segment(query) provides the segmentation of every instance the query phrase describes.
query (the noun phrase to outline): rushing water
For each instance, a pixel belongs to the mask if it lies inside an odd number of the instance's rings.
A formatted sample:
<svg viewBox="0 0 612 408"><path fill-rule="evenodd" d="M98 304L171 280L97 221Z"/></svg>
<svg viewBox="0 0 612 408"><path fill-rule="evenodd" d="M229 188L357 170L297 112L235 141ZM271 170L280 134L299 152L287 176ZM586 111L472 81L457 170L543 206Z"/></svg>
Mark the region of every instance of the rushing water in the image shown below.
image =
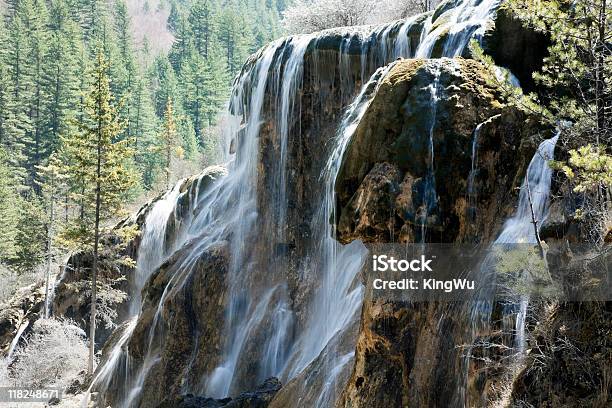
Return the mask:
<svg viewBox="0 0 612 408"><path fill-rule="evenodd" d="M503 229L496 241L497 244L516 243L536 243L536 237L532 218L531 207L536 220L541 223L546 217L548 205L552 174L553 170L549 165L549 161L553 159L554 150L560 134L556 134L553 138L543 141L539 146L529 165L525 178L521 186L517 210L514 216L506 221Z"/></svg>
<svg viewBox="0 0 612 408"><path fill-rule="evenodd" d="M553 171L549 164L554 156L554 150L560 134L558 132L553 138L543 141L539 146L530 163L520 190L518 207L514 216L507 220L501 233L495 242L497 244L514 244L518 243L537 244L537 239L533 220L535 219L539 229L547 215L552 175ZM523 355L525 348L525 329L528 303L529 299L527 295L520 295L515 322L515 347L519 356Z"/></svg>
<svg viewBox="0 0 612 408"><path fill-rule="evenodd" d="M227 279L229 293L223 330L226 340L223 346L221 363L199 384L185 384L184 390L218 398L233 395L243 382L256 383L270 376L279 376L284 383L295 377L317 358L324 357L323 372L325 379L315 405L331 406L337 395L337 381L351 365L353 353L339 351L331 341L342 337L356 320L363 296L363 288L357 278L364 260L365 248L359 241L344 247L334 240L335 206L334 186L344 151L381 81L391 67L390 62L400 57L429 57L438 43L444 57L461 55L471 38L479 38L499 2L491 0L458 1L441 16L430 13L403 21L366 29L349 28L336 30L342 37L336 63L342 90L342 99L349 101L356 95L344 114L332 146L322 158L321 177L313 183L322 184L322 194L310 227L312 232L305 259L316 260L313 272L319 284L307 302L308 313L304 323L298 324L292 308L285 275L286 265L280 256L254 254L251 243L256 239L263 248L271 249L285 242L288 219L288 144L300 137L299 126L306 54L312 49L312 66L317 67L319 40L330 33L291 37L273 42L251 58L235 82L230 102L226 138L235 148L228 160L226 175L202 190L199 185L204 176L185 192L181 192L180 183L153 206L147 215L138 259L129 321L125 323L104 363L97 371L91 389L105 393L112 381L119 381L119 407L138 407L145 380L160 359L164 329L162 324L165 301L180 290L193 272L200 255L221 241L229 242L230 262ZM140 292L151 275L163 261L188 243L194 247L173 265L172 275L159 300L144 348L144 359L139 365L131 361L127 346L135 328L141 306ZM429 212L435 207L436 195L434 178L433 129L440 90L438 80L431 84L430 174L425 204ZM275 126L277 136L266 152L271 168L265 191L259 191L262 127ZM240 369L247 346L254 350L260 365L254 378L245 379ZM188 209L178 214L177 203L190 194ZM262 194L268 194L271 208L263 209L257 206ZM267 286L261 281L262 263L270 265ZM248 344L257 332L259 345ZM173 226L172 239L168 242L168 224ZM411 33L418 24L423 27L420 33ZM262 211L270 225L262 225ZM310 74L316 82L318 72Z"/></svg>

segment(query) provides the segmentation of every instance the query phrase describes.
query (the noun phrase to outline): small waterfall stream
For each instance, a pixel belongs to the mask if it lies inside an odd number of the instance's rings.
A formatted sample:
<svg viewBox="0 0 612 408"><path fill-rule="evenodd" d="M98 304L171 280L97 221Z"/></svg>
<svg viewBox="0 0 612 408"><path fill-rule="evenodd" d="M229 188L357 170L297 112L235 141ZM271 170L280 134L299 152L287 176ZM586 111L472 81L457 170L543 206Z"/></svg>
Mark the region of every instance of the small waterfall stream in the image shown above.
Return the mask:
<svg viewBox="0 0 612 408"><path fill-rule="evenodd" d="M547 215L553 169L549 165L549 161L554 158L554 152L560 133L559 131L553 138L544 141L540 144L529 165L520 190L518 207L514 216L506 221L502 231L494 244L515 244L519 243L536 244L537 240L532 219L536 219L540 228ZM525 328L529 296L522 294L519 299L515 322L515 346L519 358L525 353Z"/></svg>
<svg viewBox="0 0 612 408"><path fill-rule="evenodd" d="M517 243L536 243L536 238L531 214L530 199L536 221L541 222L545 219L547 212L552 175L553 171L548 162L553 159L554 150L559 137L559 132L553 138L543 141L539 146L529 165L525 178L521 186L519 197L519 201L515 215L506 221L502 231L495 242L496 244Z"/></svg>
<svg viewBox="0 0 612 408"><path fill-rule="evenodd" d="M305 258L313 262L313 270L299 272L306 275L314 273L319 285L308 301L308 316L303 327L299 326L292 308L285 273L286 263L272 251L264 255L254 253L252 242L257 240L262 248L272 249L285 242L288 219L288 141L301 136L294 133L301 114L301 91L305 69L305 56L312 50L311 60L317 65L319 39L327 33L292 37L275 41L252 56L235 82L229 106L226 140L232 140L235 150L228 159L226 175L202 190L196 180L195 187L181 193L180 183L153 206L146 219L138 260L129 320L124 325L104 364L98 369L90 390L105 393L112 381L119 381L120 407L138 407L145 379L160 358L164 302L181 289L194 271L200 255L221 242L228 242L230 255L227 282L229 294L223 331L226 339L220 364L198 384L186 383L183 390L218 398L236 394L243 382L256 383L270 376L278 376L284 383L295 377L318 358L323 358L326 378L316 406L329 407L336 397L337 380L354 356L335 343L356 321L363 297L363 288L357 277L364 261L365 247L358 241L344 247L334 240L335 195L334 186L344 151L378 87L391 67L390 62L400 57L429 57L437 43L442 43L443 56L461 55L471 38L479 38L500 2L489 0L461 0L445 12L443 22L433 20L434 13L428 13L418 44L408 35L422 16L369 29L336 29L342 36L336 68L341 78L343 98L354 99L346 110L331 147L321 159L321 177L313 182L323 184L323 193L310 227L312 233ZM189 244L190 252L174 264L171 277L158 301L141 364L131 361L127 347L136 325L141 306L140 292L150 277L163 261ZM436 80L431 86L430 175L426 199L427 212L432 211L436 200L434 171L433 133L437 100L440 94L439 84ZM265 334L253 349L260 364L255 378L243 379L240 368L248 342L255 332ZM169 217L176 216L178 200L191 191L195 193L181 219L173 223L175 230L171 242L167 242ZM259 162L264 152L272 164L270 188L264 193L258 184L260 173ZM277 136L272 147L262 153L261 136L262 126L275 126ZM258 202L263 194L269 194L272 208L267 209L270 225L264 225ZM271 265L267 270L267 282L261 282L262 264ZM354 78L353 71L360 72L360 78Z"/></svg>

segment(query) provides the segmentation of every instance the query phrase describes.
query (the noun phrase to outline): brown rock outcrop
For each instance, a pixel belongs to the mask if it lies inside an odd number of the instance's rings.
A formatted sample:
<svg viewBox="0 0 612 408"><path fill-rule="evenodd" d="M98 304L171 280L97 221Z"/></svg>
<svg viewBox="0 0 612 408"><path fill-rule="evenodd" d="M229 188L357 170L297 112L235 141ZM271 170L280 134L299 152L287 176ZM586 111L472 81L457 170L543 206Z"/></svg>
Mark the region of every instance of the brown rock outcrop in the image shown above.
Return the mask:
<svg viewBox="0 0 612 408"><path fill-rule="evenodd" d="M344 242L360 239L366 242L439 242L443 243L490 242L513 207L514 188L519 185L535 147L533 137L544 132L535 118L505 103L500 89L487 80L492 74L476 61L460 59L428 61L410 60L399 62L385 78L358 127L347 149L336 185L339 209L338 239ZM368 286L362 312L353 372L337 406L352 407L414 406L423 407L456 406L466 399L479 406L495 376L478 380L472 366L466 383L461 346L473 342L467 304L392 301L372 298L372 288ZM478 127L475 163L478 173L471 179L474 138ZM427 187L435 192L434 203L427 201ZM478 333L486 337L494 333Z"/></svg>

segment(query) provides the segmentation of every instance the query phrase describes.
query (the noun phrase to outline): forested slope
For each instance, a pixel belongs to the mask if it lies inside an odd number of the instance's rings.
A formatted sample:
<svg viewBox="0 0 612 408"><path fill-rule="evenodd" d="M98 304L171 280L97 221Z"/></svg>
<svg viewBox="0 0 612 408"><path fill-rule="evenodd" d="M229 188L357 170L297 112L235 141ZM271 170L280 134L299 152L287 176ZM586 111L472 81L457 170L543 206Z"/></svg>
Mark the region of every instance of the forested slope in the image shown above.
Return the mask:
<svg viewBox="0 0 612 408"><path fill-rule="evenodd" d="M13 271L30 272L42 263L50 249L48 239L74 220L86 218L87 207L82 200L88 189L72 176L59 177L51 195L44 187L49 178L47 166L52 162L59 174L71 172L66 144L82 136L83 130L94 117L87 115L86 96L95 84L96 57L100 51L109 65L105 71L110 85L109 103L117 112L120 130L112 142L124 141L132 151L131 157L120 165L133 172L137 180L125 194L124 203L139 201L177 179L210 163L216 155L218 113L226 101L232 80L246 57L279 34L279 13L285 6L285 2L258 0L129 0L106 1L96 0L9 0L2 7L3 17L0 27L0 128L0 260Z"/></svg>

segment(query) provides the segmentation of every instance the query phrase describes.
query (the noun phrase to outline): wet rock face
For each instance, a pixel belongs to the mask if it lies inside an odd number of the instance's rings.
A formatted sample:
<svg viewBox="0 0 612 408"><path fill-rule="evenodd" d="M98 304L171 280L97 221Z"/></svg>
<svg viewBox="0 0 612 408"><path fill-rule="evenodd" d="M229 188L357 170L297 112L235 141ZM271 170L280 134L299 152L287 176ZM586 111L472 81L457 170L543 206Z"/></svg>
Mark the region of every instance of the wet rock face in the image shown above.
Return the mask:
<svg viewBox="0 0 612 408"><path fill-rule="evenodd" d="M205 374L210 372L219 362L223 340L220 335L223 328L224 311L228 257L227 242L222 242L196 255L196 264L190 276L177 288L170 285L170 289L165 289L170 280L178 278L174 275L182 273L180 260L184 259L197 250L197 242L187 245L166 262L152 278L144 289L145 296L142 312L128 347L132 352L132 359L146 359L145 348L148 344L152 330L156 333L156 340L161 343L153 350L159 361L150 368L144 386L148 391L144 394L139 406L148 408L166 396L178 393L182 386L190 385L196 389Z"/></svg>
<svg viewBox="0 0 612 408"><path fill-rule="evenodd" d="M525 142L540 131L537 121L517 109L505 105L500 91L486 78L491 74L475 61L461 59L428 61L408 60L398 63L388 74L368 108L347 149L336 185L339 212L337 233L339 241L392 242L490 242L513 207L514 186L519 185L536 145ZM476 380L476 372L471 366L466 385L460 345L472 343L467 305L457 304L396 302L372 298L371 288L367 288L361 319L353 372L339 402L342 407L416 406L421 407L455 406L466 399L478 406L491 383ZM475 129L479 129L474 145Z"/></svg>
<svg viewBox="0 0 612 408"><path fill-rule="evenodd" d="M492 74L474 60L443 59L427 62L417 60L401 62L395 66L384 81L359 126L345 154L336 186L339 210L338 239L343 242L361 239L367 242L412 242L424 239L430 242L461 242L478 239L487 242L511 208L507 200L525 168L533 146L521 143L540 131L537 122L515 108L504 105L501 93L485 79Z"/></svg>
<svg viewBox="0 0 612 408"><path fill-rule="evenodd" d="M223 328L224 310L228 256L227 242L221 242L212 247L204 249L198 248L196 239L179 250L156 271L143 290L143 306L130 339L126 346L134 367L145 367L146 373L143 386L146 391L138 403L134 402L133 406L152 407L168 396L180 395L182 387L201 388L201 379L219 363L222 343L221 332ZM134 372L126 373L128 378L116 375L105 394L106 404L114 405L128 396L112 391L124 389L124 381L131 381L139 376ZM121 334L119 329L108 342L104 355L107 359L114 343ZM188 257L195 264L188 276L183 276L186 272L181 261Z"/></svg>
<svg viewBox="0 0 612 408"><path fill-rule="evenodd" d="M395 218L388 213L396 207L397 200L403 214L409 214L412 209L411 190L410 179L403 183L402 182L400 169L395 165L385 162L374 164L371 171L367 174L357 190L346 206L346 211L342 212L339 226L340 234L368 237L374 242L390 242L393 238L393 231ZM360 218L353 218L350 214L360 214Z"/></svg>
<svg viewBox="0 0 612 408"><path fill-rule="evenodd" d="M88 333L89 331L90 298L83 293L83 283L88 286L91 279L90 271L93 259L92 254L79 252L72 255L68 260L66 269L60 272L53 299L52 312L55 316L63 316L71 319ZM190 218L189 211L194 200L214 183L226 174L226 170L220 166L210 166L197 175L184 179L179 187L181 194L176 205L175 216L170 217L167 221L165 242L167 247L174 242L185 226L185 222ZM142 238L142 232L147 216L154 204L163 197L163 193L145 204L135 213L116 224L115 229L124 227L137 226L138 234L126 245L122 255L127 256L136 261ZM129 294L134 285L135 269L122 265L110 265L101 258L101 274L109 281L114 280L118 282L114 287ZM96 346L101 348L110 336L113 331L98 323L96 334ZM115 306L118 315L117 323L124 321L129 315L128 305L129 301L129 296L125 301ZM116 240L111 230L109 235L104 237L105 240ZM160 252L169 248L159 248Z"/></svg>
<svg viewBox="0 0 612 408"><path fill-rule="evenodd" d="M502 7L498 12L494 23L486 33L483 42L483 46L486 51L494 60L497 65L509 69L519 80L525 93L537 90L532 74L541 70L544 58L548 56L548 47L551 43L545 34L536 32L522 25L516 16L508 8Z"/></svg>

